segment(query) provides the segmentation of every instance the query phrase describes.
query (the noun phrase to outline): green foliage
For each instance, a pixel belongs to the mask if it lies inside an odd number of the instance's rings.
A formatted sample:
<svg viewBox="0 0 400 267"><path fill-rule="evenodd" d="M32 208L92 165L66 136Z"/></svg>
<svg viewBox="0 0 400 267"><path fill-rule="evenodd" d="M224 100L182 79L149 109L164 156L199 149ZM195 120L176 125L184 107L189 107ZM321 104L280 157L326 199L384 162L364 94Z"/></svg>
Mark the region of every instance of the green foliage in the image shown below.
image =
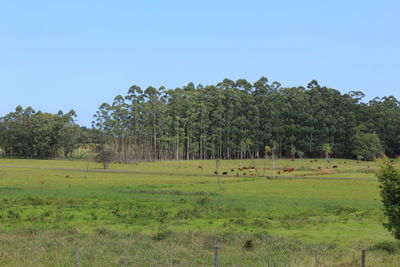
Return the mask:
<svg viewBox="0 0 400 267"><path fill-rule="evenodd" d="M297 151L296 147L292 145L290 151L292 159L294 159L295 155Z"/></svg>
<svg viewBox="0 0 400 267"><path fill-rule="evenodd" d="M332 147L329 143L325 143L322 148L323 151L325 155L326 159L328 159L331 154L332 156L333 152Z"/></svg>
<svg viewBox="0 0 400 267"><path fill-rule="evenodd" d="M253 84L243 79L235 81L225 79L216 85L196 86L192 83L182 87L171 90L158 89L151 87L144 90L137 86L132 86L125 97L117 96L111 104L103 103L96 114L95 127L104 133L110 143L116 144L116 148L122 161L127 161L127 151L138 151L133 157L137 159L186 159L195 158L202 159L219 158L223 159L240 158L261 158L271 152L265 151L264 145L276 143L275 154L285 156L294 155L292 147L304 152L304 156L319 157L323 143L330 143L335 149L335 157L352 157L352 152L349 144L352 133L351 129L362 123L377 132L385 145L385 150L391 155L400 154L400 140L397 136L400 131L400 113L398 100L391 98L374 99L367 104L361 102L363 95L360 91L342 94L337 90L321 86L313 79L306 88L300 87L283 88L279 82L269 83L267 78L262 77ZM371 120L370 111L375 111ZM385 117L385 111L390 115Z"/></svg>
<svg viewBox="0 0 400 267"><path fill-rule="evenodd" d="M56 114L44 113L40 111L36 111L29 107L24 109L20 106L17 106L16 110L0 118L0 135L1 153L7 156L28 157L70 157L74 149L78 148L80 144L83 130L73 121L77 114L72 110L65 114L61 111Z"/></svg>
<svg viewBox="0 0 400 267"><path fill-rule="evenodd" d="M102 163L104 168L104 169L108 169L110 163L114 160L115 154L114 150L109 146L105 144L96 156L96 161Z"/></svg>
<svg viewBox="0 0 400 267"><path fill-rule="evenodd" d="M387 230L393 234L396 239L400 239L400 180L400 171L393 166L387 157L382 160L381 166L377 174L380 184L382 201L384 206L384 212L387 218L387 222L383 224Z"/></svg>
<svg viewBox="0 0 400 267"><path fill-rule="evenodd" d="M350 139L351 146L353 155L357 157L358 160L364 159L369 161L373 160L377 157L382 153L383 153L383 149L379 137L376 133L368 133L365 125L361 125L353 129L354 134Z"/></svg>
<svg viewBox="0 0 400 267"><path fill-rule="evenodd" d="M335 148L335 157L350 157L365 154L372 159L378 150L392 156L400 154L400 102L394 97L375 98L367 103L362 102L363 93L354 91L343 95L337 90L320 85L314 79L305 87L301 86L285 88L278 82L269 82L266 77L262 77L253 84L244 79L234 80L226 79L214 85L196 85L192 83L173 89L148 87L143 89L135 85L131 86L125 95L118 95L108 103L101 104L95 115L92 129L78 126L74 121L75 112L51 114L17 106L16 110L0 118L0 146L6 156L29 157L75 157L82 158L85 153L78 150L89 143L100 144L105 142L111 145L116 154L116 160L127 163L143 161L172 159L179 160L220 158L225 159L263 158L269 153L285 157L294 156L294 150L303 151L305 157L320 157L322 144L328 143ZM377 135L381 141L382 148L369 150L362 145L371 142L375 144ZM352 129L362 124L369 130L363 135L355 135ZM265 144L273 145L271 153L265 150Z"/></svg>

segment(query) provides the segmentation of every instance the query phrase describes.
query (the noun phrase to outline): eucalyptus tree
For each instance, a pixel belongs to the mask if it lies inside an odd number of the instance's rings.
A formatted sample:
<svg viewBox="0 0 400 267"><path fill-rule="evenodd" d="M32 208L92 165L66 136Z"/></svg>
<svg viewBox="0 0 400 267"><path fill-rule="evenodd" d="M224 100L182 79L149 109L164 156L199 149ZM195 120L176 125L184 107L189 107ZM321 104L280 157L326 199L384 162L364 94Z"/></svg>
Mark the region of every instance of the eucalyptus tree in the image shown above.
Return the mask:
<svg viewBox="0 0 400 267"><path fill-rule="evenodd" d="M129 115L127 120L129 132L132 139L134 153L134 157L137 162L143 159L143 153L145 150L142 142L143 140L143 135L141 122L143 121L143 111L145 99L144 100L143 90L138 86L132 85L129 89L125 98L127 102L128 112Z"/></svg>
<svg viewBox="0 0 400 267"><path fill-rule="evenodd" d="M363 96L362 92L352 91L345 95L334 89L319 85L314 79L306 87L284 87L278 82L269 83L267 77L262 77L253 84L244 79L233 80L225 79L215 85L196 86L192 83L173 89L166 90L149 87L143 92L139 86L132 86L129 90L121 111L119 103L104 105L98 110L100 121L97 127L107 136L108 140L117 136L114 127L115 117L120 117L122 110L127 110L127 125L123 132L133 141L137 159L180 159L182 155L185 159L198 158L202 159L215 158L227 159L234 158L260 158L265 154L264 145L276 142L274 154L284 157L294 157L294 148L306 156L313 157L320 155L323 144L328 143L335 147L335 156L348 157L352 155L350 144L353 128L362 123L373 129L380 137L387 152L392 155L400 153L399 103L392 97L374 100L367 104L361 101ZM247 139L251 139L253 144L247 149L242 148Z"/></svg>

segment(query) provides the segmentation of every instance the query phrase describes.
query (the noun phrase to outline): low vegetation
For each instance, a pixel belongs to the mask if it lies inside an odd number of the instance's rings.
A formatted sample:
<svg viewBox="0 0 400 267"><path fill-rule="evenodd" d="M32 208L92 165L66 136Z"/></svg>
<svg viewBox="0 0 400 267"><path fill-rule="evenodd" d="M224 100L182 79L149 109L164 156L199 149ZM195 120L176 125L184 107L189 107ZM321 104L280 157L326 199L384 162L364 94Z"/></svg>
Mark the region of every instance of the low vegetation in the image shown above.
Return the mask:
<svg viewBox="0 0 400 267"><path fill-rule="evenodd" d="M360 169L377 170L377 163L332 159L327 163L324 159L276 160L276 170L260 168L266 160L220 160L219 173L214 175L216 161L173 161L141 163L136 165L112 164L108 170L103 170L100 163L91 162L88 171L86 161L0 159L0 237L1 265L49 265L54 258L61 265L72 265L74 246L79 243L81 264L110 265L125 264L127 260L129 266L148 266L174 264L197 266L211 265L214 245L220 247L221 265L257 266L271 264L275 266L309 266L316 263L323 265L352 265L359 264L361 249L367 249L367 262L374 266L396 266L399 262L398 244L382 225L386 220L379 194L379 183L372 172L359 172ZM250 175L254 162L259 169L260 176ZM293 168L292 173L283 172L283 168ZM267 165L271 165L271 160L267 159Z"/></svg>

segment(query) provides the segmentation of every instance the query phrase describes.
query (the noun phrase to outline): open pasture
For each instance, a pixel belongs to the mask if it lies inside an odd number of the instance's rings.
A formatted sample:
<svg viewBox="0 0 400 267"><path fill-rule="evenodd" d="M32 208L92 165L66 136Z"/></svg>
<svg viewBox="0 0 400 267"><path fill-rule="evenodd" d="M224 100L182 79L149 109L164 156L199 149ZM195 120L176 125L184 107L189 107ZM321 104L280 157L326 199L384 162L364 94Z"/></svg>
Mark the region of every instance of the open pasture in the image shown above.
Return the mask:
<svg viewBox="0 0 400 267"><path fill-rule="evenodd" d="M282 159L276 160L275 171L272 170L272 160L259 159L253 160L245 159L247 160L221 160L219 163L218 171L221 176L250 176L257 175L257 170L259 176L303 176L344 177L348 176L351 178L375 178L374 173L377 167L377 163L344 159L330 159L328 163L323 159L297 159L293 161L289 159ZM202 175L207 176L215 174L217 164L215 160L188 160L190 161L183 160L179 161L170 161L144 162L128 164L118 163L111 164L109 171L128 171L141 173L164 174L183 174ZM100 163L77 160L44 160L12 159L0 158L0 166L26 167L41 168L58 168L82 170L104 170ZM293 168L294 172L285 172L284 168ZM249 167L254 167L258 170L252 169ZM247 168L242 170L238 168ZM397 159L394 163L398 163Z"/></svg>
<svg viewBox="0 0 400 267"><path fill-rule="evenodd" d="M211 235L226 253L232 253L233 262L226 259L226 263L239 263L249 267L251 262L266 263L265 248L283 243L290 247L296 244L299 248L287 253L286 259L282 254L277 262L296 265L293 257L303 254L302 265L307 266L316 259L314 249L323 247L324 255L320 261L331 265L345 263L349 265L358 262L359 249L379 247L382 243L392 248L398 245L382 226L384 220L377 181L373 173L378 163L335 159L327 164L324 159L310 160L277 160L275 172L271 170L271 161L257 160L256 165L260 176L252 176L250 170L239 171L238 168L255 166L251 160L221 161L218 172L229 172L225 175L214 175L216 161L183 161L153 162L134 164L111 164L110 169L104 172L99 164L90 162L88 171L86 161L0 159L0 238L0 251L6 251L0 262L4 265L10 262L12 255L7 244L21 242L26 237L37 241L41 250L47 234L56 240L54 246L70 246L77 240L89 249L97 241L105 254L115 254L114 260L124 253L107 251L105 242L114 243L116 238L133 246L136 239L159 251L162 246L173 247L175 242L177 252L175 256L183 264L194 257L192 262L199 266L207 262L207 248L204 244ZM370 250L371 261L387 266L399 261L399 256L391 250ZM34 248L26 247L26 257L15 263L34 264ZM155 262L166 265L168 260L164 250L155 253ZM253 240L255 245L243 255L241 251L246 240ZM144 266L147 258L132 260L133 266ZM189 256L189 248L200 251L198 256ZM294 168L294 172L277 174L284 168ZM65 259L55 251L51 251L63 263ZM136 249L145 253L145 248L140 246ZM274 175L275 180L262 177ZM189 243L192 239L200 244ZM274 252L278 258L279 249ZM103 261L96 258L92 262ZM122 251L124 245L118 245Z"/></svg>

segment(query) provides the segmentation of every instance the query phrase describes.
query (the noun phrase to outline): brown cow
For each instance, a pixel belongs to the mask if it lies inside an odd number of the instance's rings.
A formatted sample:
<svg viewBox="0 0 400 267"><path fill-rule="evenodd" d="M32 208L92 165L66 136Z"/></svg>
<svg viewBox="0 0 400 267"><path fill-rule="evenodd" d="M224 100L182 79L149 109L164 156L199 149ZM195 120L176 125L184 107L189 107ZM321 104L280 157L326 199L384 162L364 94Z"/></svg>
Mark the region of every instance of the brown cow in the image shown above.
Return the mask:
<svg viewBox="0 0 400 267"><path fill-rule="evenodd" d="M293 172L294 170L294 168L283 168L283 172Z"/></svg>

